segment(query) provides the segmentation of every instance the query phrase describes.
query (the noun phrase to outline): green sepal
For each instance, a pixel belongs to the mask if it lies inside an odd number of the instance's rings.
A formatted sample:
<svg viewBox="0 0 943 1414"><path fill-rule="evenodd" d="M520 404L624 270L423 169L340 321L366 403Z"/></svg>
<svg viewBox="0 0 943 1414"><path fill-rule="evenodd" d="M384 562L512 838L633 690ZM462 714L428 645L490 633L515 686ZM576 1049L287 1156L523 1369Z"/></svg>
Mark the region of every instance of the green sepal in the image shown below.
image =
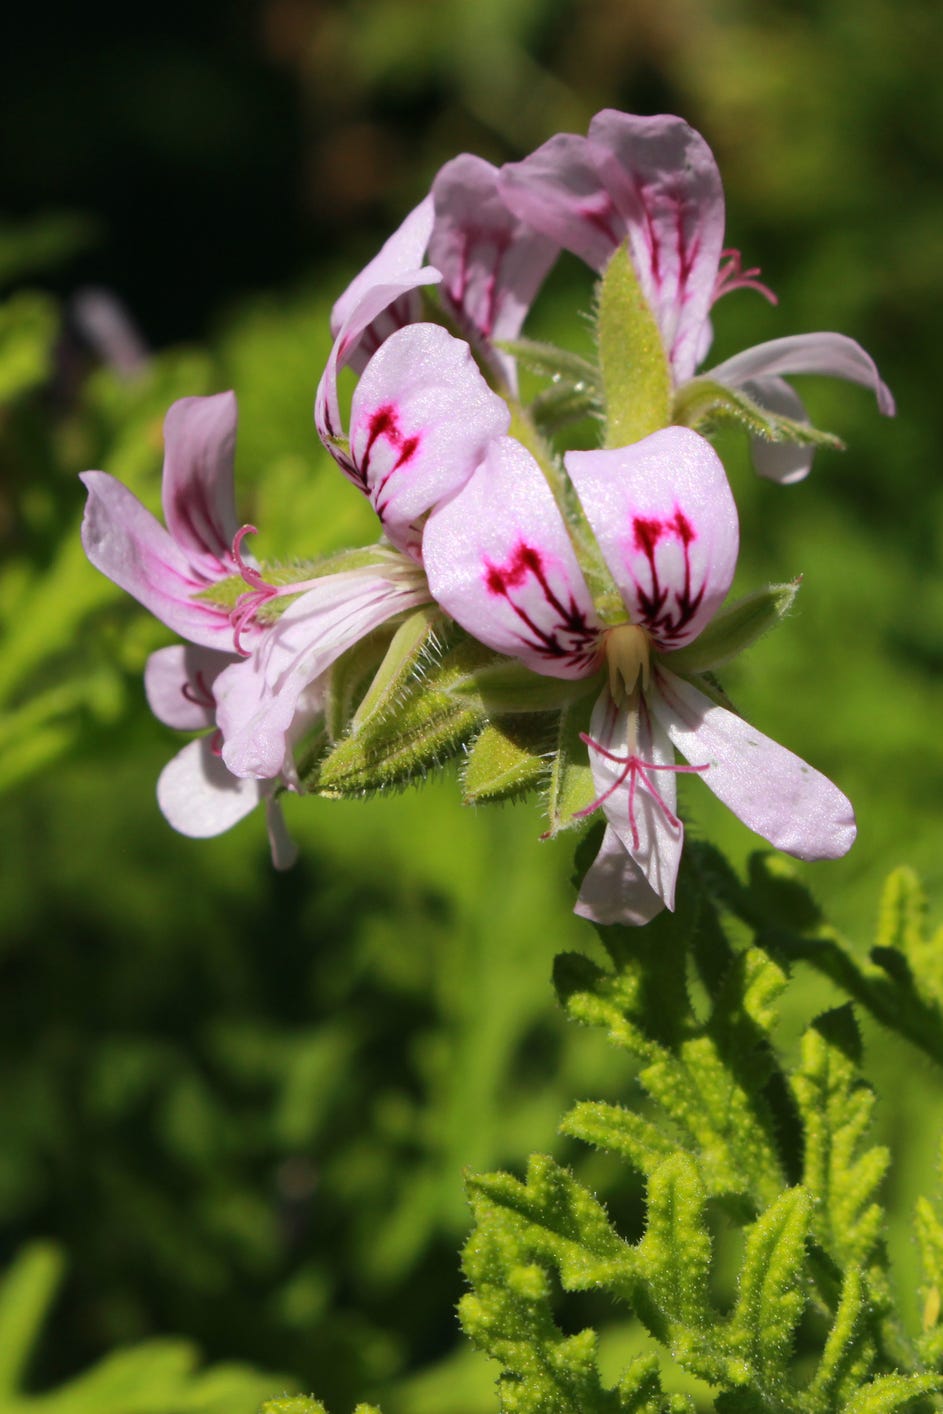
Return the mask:
<svg viewBox="0 0 943 1414"><path fill-rule="evenodd" d="M332 745L337 743L346 733L354 711L378 670L390 643L390 627L387 623L356 643L336 661L328 675L324 703L324 718L327 736Z"/></svg>
<svg viewBox="0 0 943 1414"><path fill-rule="evenodd" d="M517 797L539 785L546 774L548 750L552 749L555 734L553 720L544 713L500 718L486 725L471 747L463 777L463 797L466 804L482 803Z"/></svg>
<svg viewBox="0 0 943 1414"><path fill-rule="evenodd" d="M436 652L437 633L444 621L441 611L435 605L425 605L407 616L395 631L383 660L354 714L350 724L352 735L368 729L373 722L392 713L409 689L410 684L419 672L424 657L430 657Z"/></svg>
<svg viewBox="0 0 943 1414"><path fill-rule="evenodd" d="M809 424L785 416L762 406L740 389L728 387L707 378L695 378L683 386L676 395L673 413L673 422L704 432L724 425L735 424L745 427L752 437L771 443L784 443L844 450L844 443L836 436L816 429Z"/></svg>
<svg viewBox="0 0 943 1414"><path fill-rule="evenodd" d="M547 836L552 838L562 831L582 825L583 821L577 814L590 806L598 794L594 784L586 746L579 734L588 724L586 711L582 704L562 710L559 717L556 743L550 773L547 801L548 829Z"/></svg>
<svg viewBox="0 0 943 1414"><path fill-rule="evenodd" d="M564 381L593 391L598 395L602 392L599 372L593 363L579 355L546 342L522 338L514 340L497 340L497 347L515 358L532 371L557 381Z"/></svg>
<svg viewBox="0 0 943 1414"><path fill-rule="evenodd" d="M641 288L626 245L622 246L610 258L599 284L597 294L597 337L606 419L605 447L612 448L626 446L672 423L672 379L661 333L654 314Z"/></svg>
<svg viewBox="0 0 943 1414"><path fill-rule="evenodd" d="M798 579L788 583L770 586L745 597L719 612L695 640L666 657L666 664L674 671L684 674L698 673L727 664L780 622L789 613L802 582Z"/></svg>
<svg viewBox="0 0 943 1414"><path fill-rule="evenodd" d="M296 583L306 585L308 581L329 575L393 563L402 563L402 555L385 545L379 545L345 550L311 561L297 561L287 564L261 562L258 567L259 574L266 583L280 588ZM228 610L233 609L239 598L252 588L243 577L237 574L223 578L194 595L194 599L218 605ZM290 594L269 601L258 609L255 617L262 622L274 622L294 600Z"/></svg>
<svg viewBox="0 0 943 1414"><path fill-rule="evenodd" d="M599 688L600 677L573 680L546 676L533 671L515 659L497 658L466 677L456 682L450 690L451 694L468 705L479 707L489 716L558 711Z"/></svg>
<svg viewBox="0 0 943 1414"><path fill-rule="evenodd" d="M359 796L374 791L404 785L452 757L484 724L484 714L454 699L447 690L456 677L473 671L491 651L464 636L437 661L414 672L398 700L395 711L374 714L326 755L303 783L305 790L332 797Z"/></svg>

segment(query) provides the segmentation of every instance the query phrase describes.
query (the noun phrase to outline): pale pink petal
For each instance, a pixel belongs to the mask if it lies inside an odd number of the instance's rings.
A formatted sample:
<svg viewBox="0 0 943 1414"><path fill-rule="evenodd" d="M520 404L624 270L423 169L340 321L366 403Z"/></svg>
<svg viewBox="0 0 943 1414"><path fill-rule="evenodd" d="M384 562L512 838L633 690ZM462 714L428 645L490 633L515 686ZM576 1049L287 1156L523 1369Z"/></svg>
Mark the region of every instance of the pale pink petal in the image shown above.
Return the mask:
<svg viewBox="0 0 943 1414"><path fill-rule="evenodd" d="M89 471L80 476L89 494L82 529L82 542L90 563L130 594L161 621L191 642L226 651L232 650L232 633L226 609L192 597L211 586L216 578L205 576L129 489L105 472Z"/></svg>
<svg viewBox="0 0 943 1414"><path fill-rule="evenodd" d="M212 737L206 736L191 742L169 762L160 775L157 788L158 803L169 824L178 832L192 838L208 838L226 831L250 813L264 796L266 784L257 780L239 779L229 771L212 749Z"/></svg>
<svg viewBox="0 0 943 1414"><path fill-rule="evenodd" d="M627 926L642 926L664 909L664 901L652 888L612 827L607 826L598 854L583 879L574 912L600 925L621 924Z"/></svg>
<svg viewBox="0 0 943 1414"><path fill-rule="evenodd" d="M784 484L790 484L804 479L812 465L814 450L812 446L789 443L772 443L755 437L751 441L751 456L756 471L765 478ZM803 403L792 387L779 377L771 376L748 381L742 385L744 392L766 410L807 425L809 420Z"/></svg>
<svg viewBox="0 0 943 1414"><path fill-rule="evenodd" d="M180 730L198 730L215 724L215 700L213 696L213 685L220 672L237 660L235 655L195 646L179 644L163 648L151 654L145 667L144 682L147 699L152 712L162 723Z"/></svg>
<svg viewBox="0 0 943 1414"><path fill-rule="evenodd" d="M443 273L443 295L461 330L498 365L512 388L516 386L514 360L492 347L494 341L516 338L539 288L558 253L558 245L521 223L511 212L499 194L496 167L480 158L466 153L443 166L432 187L436 219L429 244L429 261Z"/></svg>
<svg viewBox="0 0 943 1414"><path fill-rule="evenodd" d="M339 405L338 379L341 369L352 363L360 369L394 328L411 322L413 311L387 329L375 325L376 318L395 307L401 297L423 285L437 283L441 278L440 273L429 266L388 280L382 286L371 285L350 311L339 330L317 389L315 403L315 421L319 436L345 471L351 474L351 463L333 443L333 439L343 436L343 422Z"/></svg>
<svg viewBox="0 0 943 1414"><path fill-rule="evenodd" d="M589 127L589 139L597 153L595 163L627 230L630 252L644 292L656 316L675 378L679 383L691 377L704 350L704 327L711 307L724 238L724 202L722 184L716 163L706 141L682 119L672 116L638 117L609 109L597 114Z"/></svg>
<svg viewBox="0 0 943 1414"><path fill-rule="evenodd" d="M377 254L354 279L333 306L330 323L332 336L336 336L365 296L373 287L386 285L419 268L422 264L432 230L434 216L432 194L425 197L409 214Z"/></svg>
<svg viewBox="0 0 943 1414"><path fill-rule="evenodd" d="M283 773L290 748L290 735L302 695L343 652L396 614L428 601L429 595L422 574L405 560L403 569L373 568L324 576L291 605L261 639L253 655L224 671L216 681L217 720L224 737L223 760L238 777L275 778Z"/></svg>
<svg viewBox="0 0 943 1414"><path fill-rule="evenodd" d="M736 563L738 547L738 523L736 509L723 467L710 443L689 429L671 426L625 448L568 453L564 461L601 550L622 595L631 621L644 625L661 651L669 651L693 640L714 615L729 589Z"/></svg>
<svg viewBox="0 0 943 1414"><path fill-rule="evenodd" d="M588 747L591 770L600 805L610 826L634 860L647 884L669 909L673 909L684 831L676 812L675 751L661 726L651 715L643 698L633 710L617 707L607 687L597 700L591 718Z"/></svg>
<svg viewBox="0 0 943 1414"><path fill-rule="evenodd" d="M736 388L753 379L772 375L807 374L823 374L855 382L871 389L883 414L894 416L895 404L891 392L881 379L874 361L856 341L837 333L819 332L778 339L760 344L735 355L704 374L709 379Z"/></svg>
<svg viewBox="0 0 943 1414"><path fill-rule="evenodd" d="M614 251L626 238L625 222L605 184L594 158L594 151L587 138L572 134L558 134L520 162L505 165L499 173L499 190L509 209L523 221L552 240L556 244L576 254L597 271L601 271Z"/></svg>
<svg viewBox="0 0 943 1414"><path fill-rule="evenodd" d="M162 486L162 499L165 522L172 537L209 579L218 579L237 572L230 549L239 524L236 518L233 471L237 416L236 399L232 391L209 397L181 398L170 407L164 422L165 453Z"/></svg>
<svg viewBox="0 0 943 1414"><path fill-rule="evenodd" d="M416 537L411 524L438 502L459 489L479 464L490 441L507 431L511 416L505 401L490 389L475 363L468 345L435 324L417 324L391 335L367 365L353 396L350 419L350 457L357 477L371 500L390 540L402 549L411 546Z"/></svg>
<svg viewBox="0 0 943 1414"><path fill-rule="evenodd" d="M656 670L657 690L651 694L651 708L679 752L693 765L708 766L702 775L706 785L750 828L780 849L800 859L839 858L849 850L857 833L852 804L832 782L791 752L755 730L739 716L716 704L696 688L660 666Z"/></svg>
<svg viewBox="0 0 943 1414"><path fill-rule="evenodd" d="M626 240L643 292L654 311L676 381L690 378L710 339L708 320L723 244L724 210L722 186L714 158L702 137L680 119L672 116L638 117L605 109L592 120L587 139L560 134L523 161L502 168L500 189L509 207L523 220L600 271L616 249Z"/></svg>
<svg viewBox="0 0 943 1414"><path fill-rule="evenodd" d="M506 436L491 443L483 462L461 492L432 512L423 534L423 558L433 598L474 637L498 651L517 658L539 673L564 678L584 678L597 668L602 650L599 621L555 500L536 461L520 443Z"/></svg>

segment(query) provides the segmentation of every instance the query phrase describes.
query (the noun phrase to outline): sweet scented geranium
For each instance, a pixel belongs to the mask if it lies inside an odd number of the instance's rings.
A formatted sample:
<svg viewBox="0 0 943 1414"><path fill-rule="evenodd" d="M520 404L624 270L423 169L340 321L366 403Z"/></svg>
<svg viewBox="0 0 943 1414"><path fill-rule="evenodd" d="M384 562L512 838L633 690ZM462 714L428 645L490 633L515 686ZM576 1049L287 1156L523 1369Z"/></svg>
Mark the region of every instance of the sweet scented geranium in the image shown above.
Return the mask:
<svg viewBox="0 0 943 1414"><path fill-rule="evenodd" d="M167 414L163 529L127 490L101 472L89 473L85 545L91 559L187 641L152 658L146 686L155 713L172 726L206 731L164 770L158 796L171 825L195 836L226 829L262 799L271 813L282 792L353 796L411 781L454 756L463 762L463 798L476 803L535 794L542 802L546 835L604 819L603 842L579 892L578 911L600 922L644 923L673 902L683 839L676 778L695 775L765 840L803 859L841 856L854 841L854 812L838 787L747 724L725 696L716 672L786 614L797 585L772 585L727 608L741 534L729 480L705 433L726 420L743 424L754 439L757 468L783 482L805 475L815 446L836 440L815 430L782 374L819 371L868 385L887 414L894 405L869 356L852 340L830 332L773 340L699 374L710 347L712 305L737 288L771 293L724 243L723 194L715 162L702 138L678 118L601 113L583 137L561 134L522 162L499 169L469 154L446 164L426 197L334 305L332 350L315 395L315 428L340 470L377 512L378 544L287 569L250 559L231 495L235 398L186 399ZM594 360L521 336L544 278L563 248L578 254L597 272ZM520 361L547 381L529 401L521 397ZM582 420L580 446L567 445L567 428ZM277 859L287 857L279 826L271 826ZM342 370L355 379L349 404L342 393ZM598 446L586 449L586 421L597 429Z"/></svg>

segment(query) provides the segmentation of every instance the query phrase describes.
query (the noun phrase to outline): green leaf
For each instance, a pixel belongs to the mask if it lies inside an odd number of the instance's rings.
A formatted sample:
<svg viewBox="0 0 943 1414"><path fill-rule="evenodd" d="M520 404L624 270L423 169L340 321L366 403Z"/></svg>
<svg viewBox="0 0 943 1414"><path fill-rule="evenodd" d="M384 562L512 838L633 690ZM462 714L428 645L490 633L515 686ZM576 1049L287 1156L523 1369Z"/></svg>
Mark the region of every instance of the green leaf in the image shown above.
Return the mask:
<svg viewBox="0 0 943 1414"><path fill-rule="evenodd" d="M708 1285L711 1257L711 1239L704 1222L703 1212L706 1195L695 1164L686 1154L675 1153L653 1171L648 1183L646 1231L637 1249L639 1273L647 1280L653 1299L671 1321L699 1329L711 1324L708 1302ZM707 1369L697 1369L707 1378L716 1378L717 1370L710 1364Z"/></svg>
<svg viewBox="0 0 943 1414"><path fill-rule="evenodd" d="M790 612L802 581L796 580L786 584L774 585L745 597L716 615L704 631L690 644L672 653L668 661L672 670L685 675L720 668L731 661L774 627Z"/></svg>
<svg viewBox="0 0 943 1414"><path fill-rule="evenodd" d="M605 447L612 448L626 446L671 423L671 374L659 326L639 284L627 247L622 245L610 258L598 287L597 304L597 338L606 417Z"/></svg>
<svg viewBox="0 0 943 1414"><path fill-rule="evenodd" d="M873 1363L875 1352L867 1287L859 1268L849 1267L844 1274L838 1307L813 1379L807 1391L807 1399L811 1408L830 1410L844 1401L859 1389Z"/></svg>
<svg viewBox="0 0 943 1414"><path fill-rule="evenodd" d="M820 1016L803 1036L801 1065L792 1078L792 1089L803 1120L805 1134L803 1183L817 1196L812 1232L839 1267L863 1264L871 1258L882 1229L883 1211L874 1198L889 1164L889 1152L881 1145L858 1154L860 1142L869 1127L875 1098L869 1086L859 1077L860 1036L849 1004Z"/></svg>
<svg viewBox="0 0 943 1414"><path fill-rule="evenodd" d="M805 1304L805 1248L812 1204L810 1196L802 1187L785 1191L748 1230L744 1257L740 1273L738 1298L730 1320L730 1338L741 1356L758 1376L763 1386L774 1390L785 1384L795 1330Z"/></svg>
<svg viewBox="0 0 943 1414"><path fill-rule="evenodd" d="M45 294L25 291L12 296L0 304L0 405L10 402L21 394L46 381L51 372L53 347L59 328L59 312L55 301Z"/></svg>
<svg viewBox="0 0 943 1414"><path fill-rule="evenodd" d="M548 722L546 714L534 716L512 716L488 723L478 735L470 749L462 779L463 799L466 804L482 803L520 796L540 784L547 771L547 753L553 742L553 722Z"/></svg>
<svg viewBox="0 0 943 1414"><path fill-rule="evenodd" d="M62 1279L64 1263L60 1252L50 1244L35 1243L22 1250L4 1276L0 1292L0 1396L13 1394L23 1377L31 1351Z"/></svg>
<svg viewBox="0 0 943 1414"><path fill-rule="evenodd" d="M932 1375L913 1375L891 1374L878 1377L862 1388L841 1407L840 1414L894 1414L922 1396L939 1393L943 1386L943 1378Z"/></svg>

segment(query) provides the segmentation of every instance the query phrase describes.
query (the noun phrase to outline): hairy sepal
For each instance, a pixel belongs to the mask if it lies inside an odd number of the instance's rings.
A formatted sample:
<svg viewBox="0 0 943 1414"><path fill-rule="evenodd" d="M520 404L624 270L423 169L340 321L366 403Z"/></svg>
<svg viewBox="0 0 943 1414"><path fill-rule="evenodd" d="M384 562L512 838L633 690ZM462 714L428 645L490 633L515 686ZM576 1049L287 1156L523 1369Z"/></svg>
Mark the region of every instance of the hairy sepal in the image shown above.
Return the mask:
<svg viewBox="0 0 943 1414"><path fill-rule="evenodd" d="M437 659L417 666L403 686L394 710L386 712L375 711L321 760L304 784L306 790L329 796L358 796L402 785L422 777L454 755L484 726L484 714L455 700L447 690L457 676L471 672L491 653L475 642L463 636Z"/></svg>
<svg viewBox="0 0 943 1414"><path fill-rule="evenodd" d="M672 422L672 382L669 364L658 323L640 285L626 246L621 246L611 257L599 283L597 295L597 341L606 420L605 448L623 448Z"/></svg>
<svg viewBox="0 0 943 1414"><path fill-rule="evenodd" d="M727 664L782 621L790 611L802 582L798 579L788 583L770 586L745 597L719 612L710 623L693 642L671 654L670 663L671 669L683 675L698 674Z"/></svg>
<svg viewBox="0 0 943 1414"><path fill-rule="evenodd" d="M695 378L678 391L674 403L672 421L703 433L730 424L742 426L755 438L770 443L781 443L844 450L845 444L835 435L817 429L808 424L774 412L749 397L742 389L727 387L708 378Z"/></svg>
<svg viewBox="0 0 943 1414"><path fill-rule="evenodd" d="M546 805L548 821L547 836L551 838L565 830L584 825L584 820L580 813L589 807L597 796L586 747L579 734L588 727L588 711L583 703L563 709L558 719L557 733L549 779Z"/></svg>
<svg viewBox="0 0 943 1414"><path fill-rule="evenodd" d="M547 772L547 755L554 742L554 722L545 714L526 715L520 714L488 722L470 748L462 782L464 804L485 803L522 796L540 785Z"/></svg>
<svg viewBox="0 0 943 1414"><path fill-rule="evenodd" d="M599 687L598 675L590 679L572 679L554 678L534 672L518 661L505 658L496 659L455 683L450 689L452 696L468 705L479 707L490 716L553 712L569 706Z"/></svg>

